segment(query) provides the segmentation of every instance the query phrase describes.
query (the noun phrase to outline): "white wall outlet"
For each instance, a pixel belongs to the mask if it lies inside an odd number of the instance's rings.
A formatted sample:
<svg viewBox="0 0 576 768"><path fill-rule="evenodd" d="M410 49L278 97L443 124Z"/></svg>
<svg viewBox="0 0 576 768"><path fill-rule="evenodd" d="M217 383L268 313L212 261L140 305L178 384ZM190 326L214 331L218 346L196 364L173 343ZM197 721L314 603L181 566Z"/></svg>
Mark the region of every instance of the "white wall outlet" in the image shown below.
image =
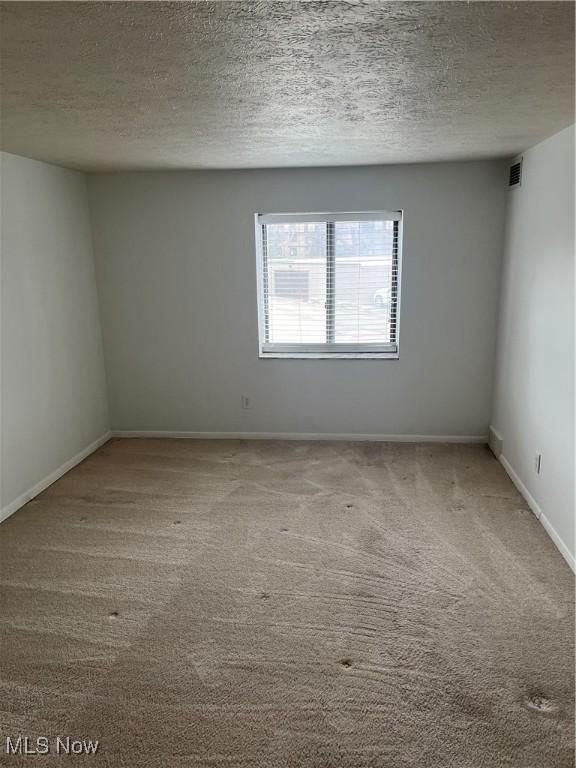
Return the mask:
<svg viewBox="0 0 576 768"><path fill-rule="evenodd" d="M253 408L252 402L252 398L249 396L243 395L242 394L241 399L242 408L245 409L249 410Z"/></svg>
<svg viewBox="0 0 576 768"><path fill-rule="evenodd" d="M535 456L534 466L536 474L540 474L541 472L542 457L541 453L537 452Z"/></svg>

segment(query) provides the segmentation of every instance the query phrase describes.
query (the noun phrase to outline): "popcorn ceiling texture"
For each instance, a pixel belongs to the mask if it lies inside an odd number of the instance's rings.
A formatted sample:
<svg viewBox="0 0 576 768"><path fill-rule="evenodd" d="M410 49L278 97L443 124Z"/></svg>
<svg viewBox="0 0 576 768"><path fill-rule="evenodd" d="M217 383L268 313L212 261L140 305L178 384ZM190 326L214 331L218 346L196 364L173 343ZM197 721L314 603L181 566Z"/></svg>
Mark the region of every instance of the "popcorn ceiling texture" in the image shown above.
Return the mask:
<svg viewBox="0 0 576 768"><path fill-rule="evenodd" d="M574 5L569 2L328 2L159 2L113 3L2 2L2 149L15 153L85 170L250 167L365 164L462 159L513 155L574 121Z"/></svg>
<svg viewBox="0 0 576 768"><path fill-rule="evenodd" d="M574 768L574 584L570 569L486 446L432 444L162 440L113 440L2 524L0 540L0 733L5 736L55 734L100 741L99 752L80 764L102 768ZM5 766L43 768L76 765L56 755L5 759Z"/></svg>

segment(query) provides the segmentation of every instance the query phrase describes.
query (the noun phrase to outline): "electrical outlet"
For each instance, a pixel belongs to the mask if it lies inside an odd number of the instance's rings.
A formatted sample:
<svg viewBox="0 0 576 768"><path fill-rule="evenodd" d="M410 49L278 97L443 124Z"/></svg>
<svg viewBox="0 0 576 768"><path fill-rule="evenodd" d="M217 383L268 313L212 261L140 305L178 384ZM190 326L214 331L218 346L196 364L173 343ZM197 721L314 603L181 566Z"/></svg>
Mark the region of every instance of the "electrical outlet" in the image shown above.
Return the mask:
<svg viewBox="0 0 576 768"><path fill-rule="evenodd" d="M243 395L242 394L241 399L242 408L248 410L252 409L252 398L248 396Z"/></svg>
<svg viewBox="0 0 576 768"><path fill-rule="evenodd" d="M534 466L536 474L540 474L541 472L541 465L542 457L541 453L537 452L535 456Z"/></svg>

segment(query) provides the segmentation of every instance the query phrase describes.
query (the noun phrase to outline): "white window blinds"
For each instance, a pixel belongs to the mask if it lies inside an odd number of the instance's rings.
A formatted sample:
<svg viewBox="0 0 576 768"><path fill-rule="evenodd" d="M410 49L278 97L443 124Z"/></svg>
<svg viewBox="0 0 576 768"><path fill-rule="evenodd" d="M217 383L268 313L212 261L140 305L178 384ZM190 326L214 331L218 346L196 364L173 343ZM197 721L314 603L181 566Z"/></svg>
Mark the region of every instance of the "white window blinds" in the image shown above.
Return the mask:
<svg viewBox="0 0 576 768"><path fill-rule="evenodd" d="M262 356L329 357L398 357L400 251L402 214L397 212L321 214L262 214L257 216L256 230L258 250L260 352Z"/></svg>

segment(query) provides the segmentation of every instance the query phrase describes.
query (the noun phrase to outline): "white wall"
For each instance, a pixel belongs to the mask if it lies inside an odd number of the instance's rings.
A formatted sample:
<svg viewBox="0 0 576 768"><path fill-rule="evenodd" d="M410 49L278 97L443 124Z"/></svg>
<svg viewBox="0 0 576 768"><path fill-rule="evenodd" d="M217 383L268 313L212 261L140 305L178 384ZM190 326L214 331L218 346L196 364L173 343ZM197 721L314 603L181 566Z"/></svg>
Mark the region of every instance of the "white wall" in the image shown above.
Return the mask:
<svg viewBox="0 0 576 768"><path fill-rule="evenodd" d="M2 419L1 466L1 508L4 515L18 505L19 497L51 475L108 430L107 398L85 176L81 174L2 152L1 159L1 362L1 415Z"/></svg>
<svg viewBox="0 0 576 768"><path fill-rule="evenodd" d="M496 322L506 189L505 164L498 162L461 163L357 168L96 174L89 179L113 429L142 430L479 436L487 433L491 408ZM257 212L398 209L405 210L400 361L258 360L258 351L253 213ZM241 393L253 396L254 409L244 412L240 406Z"/></svg>
<svg viewBox="0 0 576 768"><path fill-rule="evenodd" d="M521 188L510 192L504 260L493 425L502 436L504 460L531 497L534 507L542 512L542 520L568 559L574 555L574 292L574 131L574 125L524 153L523 180ZM536 451L542 452L541 475L535 473L534 462Z"/></svg>

